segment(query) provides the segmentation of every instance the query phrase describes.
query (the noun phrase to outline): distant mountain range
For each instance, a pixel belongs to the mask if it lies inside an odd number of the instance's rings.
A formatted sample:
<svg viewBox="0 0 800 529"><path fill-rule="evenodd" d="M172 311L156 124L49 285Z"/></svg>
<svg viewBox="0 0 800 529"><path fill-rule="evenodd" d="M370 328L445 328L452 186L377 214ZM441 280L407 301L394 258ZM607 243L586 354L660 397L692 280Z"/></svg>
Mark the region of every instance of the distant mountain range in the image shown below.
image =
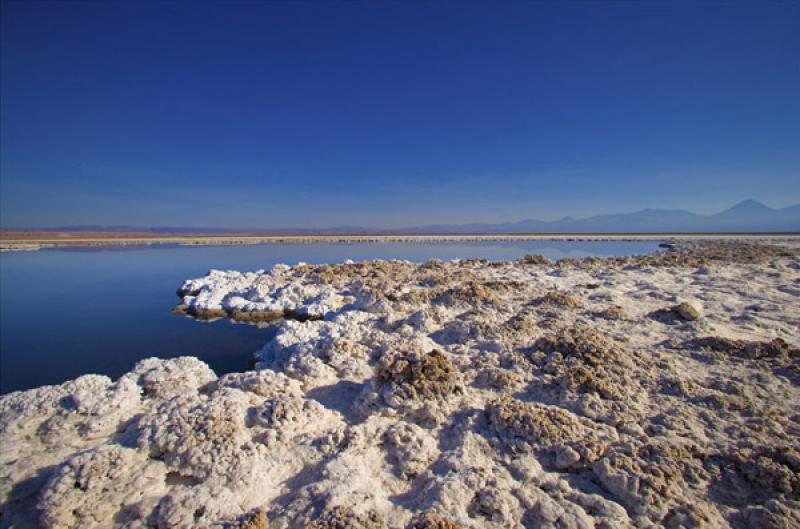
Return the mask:
<svg viewBox="0 0 800 529"><path fill-rule="evenodd" d="M514 222L491 224L438 225L414 227L401 230L416 233L574 233L653 232L791 232L800 231L800 204L780 209L774 209L754 200L745 200L721 212L711 215L700 215L685 210L645 209L638 212L600 215L578 219L568 217L552 221L545 221L530 219Z"/></svg>
<svg viewBox="0 0 800 529"><path fill-rule="evenodd" d="M140 233L163 234L274 234L281 235L296 234L300 235L317 234L370 234L393 233L422 234L525 233L616 233L721 232L800 232L800 204L775 210L755 200L745 200L727 209L713 215L700 215L685 210L645 209L637 212L599 215L580 219L568 217L552 221L529 219L514 222L496 223L448 224L413 226L392 230L373 229L356 226L345 226L326 228L266 229L217 228L199 227L154 227L82 225L51 228L40 231Z"/></svg>

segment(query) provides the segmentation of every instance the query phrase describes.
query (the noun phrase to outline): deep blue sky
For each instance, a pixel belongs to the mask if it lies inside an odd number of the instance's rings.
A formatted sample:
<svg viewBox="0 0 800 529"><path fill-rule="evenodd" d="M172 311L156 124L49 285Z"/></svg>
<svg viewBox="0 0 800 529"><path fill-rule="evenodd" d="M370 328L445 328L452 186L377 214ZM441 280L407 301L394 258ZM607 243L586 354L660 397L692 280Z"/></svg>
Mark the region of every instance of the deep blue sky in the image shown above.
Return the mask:
<svg viewBox="0 0 800 529"><path fill-rule="evenodd" d="M2 2L0 220L4 227L104 224L253 227L360 225L387 228L428 223L554 218L662 207L713 213L747 197L778 207L800 203L800 2L696 3L373 2L217 3L185 2Z"/></svg>

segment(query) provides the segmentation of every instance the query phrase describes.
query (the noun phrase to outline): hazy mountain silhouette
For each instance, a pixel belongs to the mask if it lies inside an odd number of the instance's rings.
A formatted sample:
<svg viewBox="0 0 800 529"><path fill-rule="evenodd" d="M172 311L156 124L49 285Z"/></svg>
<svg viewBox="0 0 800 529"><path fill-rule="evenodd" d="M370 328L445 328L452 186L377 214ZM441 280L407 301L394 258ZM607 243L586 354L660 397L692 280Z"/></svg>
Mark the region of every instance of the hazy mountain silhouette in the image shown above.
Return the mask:
<svg viewBox="0 0 800 529"><path fill-rule="evenodd" d="M614 232L777 232L800 231L800 204L776 210L754 200L745 200L723 211L713 215L700 215L684 210L646 209L637 212L599 215L580 219L568 217L553 221L545 221L530 219L514 222L494 224L432 225L407 228L399 231L414 233L513 233L530 232L561 233Z"/></svg>
<svg viewBox="0 0 800 529"><path fill-rule="evenodd" d="M745 200L714 215L700 215L685 210L647 209L631 213L605 214L579 219L568 217L553 221L530 219L514 222L494 223L446 224L407 227L394 230L385 230L353 226L344 226L324 228L292 228L274 229L256 228L170 227L100 226L68 226L46 229L46 231L145 232L157 234L267 234L286 235L407 233L411 234L518 233L567 233L664 232L800 232L800 204L775 210L755 200Z"/></svg>

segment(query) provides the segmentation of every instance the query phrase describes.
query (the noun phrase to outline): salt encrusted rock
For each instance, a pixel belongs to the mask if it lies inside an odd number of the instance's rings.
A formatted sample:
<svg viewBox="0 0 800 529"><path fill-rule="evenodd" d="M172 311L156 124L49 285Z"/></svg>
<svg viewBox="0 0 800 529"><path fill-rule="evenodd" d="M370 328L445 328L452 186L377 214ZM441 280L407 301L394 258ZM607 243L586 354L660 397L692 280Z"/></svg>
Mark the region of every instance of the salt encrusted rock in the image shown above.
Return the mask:
<svg viewBox="0 0 800 529"><path fill-rule="evenodd" d="M470 504L468 512L472 517L504 525L509 524L517 517L514 512L519 510L519 501L511 495L502 492L495 488L485 488L477 493L473 498Z"/></svg>
<svg viewBox="0 0 800 529"><path fill-rule="evenodd" d="M661 391L666 394L673 395L688 399L693 399L698 396L703 394L703 387L691 380L686 380L676 377L667 376L661 379Z"/></svg>
<svg viewBox="0 0 800 529"><path fill-rule="evenodd" d="M238 529L268 529L269 525L268 519L265 512L259 509L245 518L240 524Z"/></svg>
<svg viewBox="0 0 800 529"><path fill-rule="evenodd" d="M277 265L269 271L262 270L250 273L230 271L210 270L206 277L185 281L176 293L182 298L179 311L205 319L228 317L245 321L259 321L278 318L284 316L308 319L320 318L329 313L337 311L347 304L356 300L350 296L343 296L333 286L323 284L318 281L304 281L296 274L304 269L299 266L294 270L282 265Z"/></svg>
<svg viewBox="0 0 800 529"><path fill-rule="evenodd" d="M80 453L70 459L56 471L44 489L38 505L41 515L41 523L44 528L62 529L69 528L82 529L101 528L134 521L145 517L155 509L166 488L164 478L166 474L164 464L150 459L142 452L117 445L107 445Z"/></svg>
<svg viewBox="0 0 800 529"><path fill-rule="evenodd" d="M44 419L48 418L62 410L75 408L71 396L78 393L89 394L105 391L112 383L108 377L96 375L86 375L58 386L45 386L22 392L14 392L0 397L0 433L8 443L10 438L20 435L20 430L35 430L35 426L39 426ZM4 453L4 449L11 448L5 443L0 443L0 453ZM25 448L21 446L15 448Z"/></svg>
<svg viewBox="0 0 800 529"><path fill-rule="evenodd" d="M673 320L678 320L690 322L696 322L702 320L703 318L702 314L698 308L687 302L683 302L666 308L656 310L650 313L650 317L663 322L669 322Z"/></svg>
<svg viewBox="0 0 800 529"><path fill-rule="evenodd" d="M304 393L300 383L296 380L288 377L284 374L268 369L252 371L240 373L232 373L224 375L209 385L209 391L218 391L224 388L236 388L265 398L288 397L302 397Z"/></svg>
<svg viewBox="0 0 800 529"><path fill-rule="evenodd" d="M478 379L479 383L502 392L510 392L519 387L522 381L522 376L515 371L509 369L491 368L480 372Z"/></svg>
<svg viewBox="0 0 800 529"><path fill-rule="evenodd" d="M379 513L385 513L390 510L392 504L389 498L390 492L387 488L387 479L398 479L388 471L382 452L374 443L380 441L380 435L376 436L377 431L354 431L337 452L319 467L314 480L293 493L290 502L285 509L279 510L275 520L283 527L306 527L314 520L321 520L326 523L331 523L335 520L364 523L382 521L383 517ZM329 514L332 510L345 505L352 505L354 510L349 509L340 516L334 517Z"/></svg>
<svg viewBox="0 0 800 529"><path fill-rule="evenodd" d="M536 352L530 357L534 364L540 365L545 372L555 376L554 382L561 388L573 393L595 393L602 399L621 401L637 390L637 385L632 381L631 374L633 362L629 355L615 340L583 326L560 330L554 334L545 335L535 342L533 348Z"/></svg>
<svg viewBox="0 0 800 529"><path fill-rule="evenodd" d="M140 402L138 386L127 381L111 382L106 376L86 375L58 386L46 386L23 392L15 392L0 397L0 514L3 525L35 526L33 521L36 517L34 510L38 494L58 465L80 449L101 443L117 432L117 424L123 423L136 413Z"/></svg>
<svg viewBox="0 0 800 529"><path fill-rule="evenodd" d="M611 429L593 429L569 411L553 406L523 402L509 396L505 395L489 402L487 409L489 424L505 447L514 452L544 449L554 453L556 466L560 468L574 467L581 460L588 464L600 457L615 436Z"/></svg>
<svg viewBox="0 0 800 529"><path fill-rule="evenodd" d="M321 435L314 440L322 456L331 448L336 448L341 441L342 418L337 411L327 409L315 400L306 398L286 396L279 396L274 399L265 401L259 405L249 409L249 415L248 426L265 428L264 432L253 436L253 440L271 447L277 443L284 443L296 437L307 435ZM324 428L324 433L319 431Z"/></svg>
<svg viewBox="0 0 800 529"><path fill-rule="evenodd" d="M797 256L798 250L790 247L739 240L732 241L709 240L705 241L682 241L678 251L660 252L653 254L631 257L616 257L606 260L606 264L614 263L623 266L636 265L645 268L679 267L688 269L717 264L743 264L762 263L776 258ZM566 259L558 262L570 261Z"/></svg>
<svg viewBox="0 0 800 529"><path fill-rule="evenodd" d="M424 513L420 513L413 518L412 521L408 524L406 529L461 529L458 525L446 517L434 511Z"/></svg>
<svg viewBox="0 0 800 529"><path fill-rule="evenodd" d="M582 304L578 299L571 295L558 291L551 291L533 301L536 305L550 305L560 307L578 308L583 306Z"/></svg>
<svg viewBox="0 0 800 529"><path fill-rule="evenodd" d="M174 359L162 360L155 358L149 358L138 362L132 371L125 377L132 377L142 389L142 393L145 398L164 400L180 395L195 392L205 385L217 379L215 373L204 363L193 357L180 357Z"/></svg>
<svg viewBox="0 0 800 529"><path fill-rule="evenodd" d="M697 402L705 402L709 406L715 409L719 410L740 412L745 411L753 411L753 404L752 400L740 395L718 392L710 392Z"/></svg>
<svg viewBox="0 0 800 529"><path fill-rule="evenodd" d="M472 310L462 314L462 316L457 320L449 322L436 332L431 335L437 343L441 345L451 345L472 340L478 340L489 339L497 336L502 331L485 321L485 315L483 311L479 310Z"/></svg>
<svg viewBox="0 0 800 529"><path fill-rule="evenodd" d="M469 282L469 283L448 289L433 300L434 304L442 304L450 306L454 305L467 303L472 304L479 304L496 305L500 303L500 299L496 292L496 288L492 288L492 286L476 282Z"/></svg>
<svg viewBox="0 0 800 529"><path fill-rule="evenodd" d="M353 311L340 314L328 321L317 321L305 322L287 321L283 323L273 340L255 354L258 368L267 368L283 372L290 377L299 380L308 388L334 383L341 378L363 379L371 375L371 370L366 362L369 356L369 350L358 343L351 340L349 336L358 335L360 326L370 317L368 313L360 311Z"/></svg>
<svg viewBox="0 0 800 529"><path fill-rule="evenodd" d="M247 411L251 401L240 391L225 388L213 398L191 395L176 397L159 405L154 414L142 417L138 426L142 433L139 439L139 445L150 453L151 457L164 461L170 469L184 476L202 480L214 473L231 482L239 481L248 472L247 465L256 449L252 444L250 435L246 428Z"/></svg>
<svg viewBox="0 0 800 529"><path fill-rule="evenodd" d="M566 357L577 357L584 363L593 367L600 367L608 363L615 363L629 366L631 362L624 350L610 338L590 328L581 326L563 329L557 333L544 336L535 342L534 349L547 353L557 352Z"/></svg>
<svg viewBox="0 0 800 529"><path fill-rule="evenodd" d="M527 265L550 265L554 263L551 260L544 256L540 255L533 255L529 254L519 259L518 262Z"/></svg>
<svg viewBox="0 0 800 529"><path fill-rule="evenodd" d="M792 347L784 340L780 338L776 338L768 342L749 342L742 340L736 340L723 337L710 336L695 339L689 342L687 346L698 348L711 350L751 359L768 358L786 359L793 358L800 358L800 348Z"/></svg>
<svg viewBox="0 0 800 529"><path fill-rule="evenodd" d="M105 377L90 376L91 378L81 377L81 383L74 386L71 391L59 400L59 406L52 415L41 423L36 430L37 439L45 445L56 446L63 443L64 435L70 432L85 442L98 438L104 438L113 433L119 423L131 417L133 412L140 403L140 388L128 377L124 377L114 383Z"/></svg>
<svg viewBox="0 0 800 529"><path fill-rule="evenodd" d="M382 357L376 371L375 383L387 403L391 405L401 404L405 401L413 400L445 399L462 389L459 372L441 351L434 350L427 353L417 351L405 354L386 355Z"/></svg>
<svg viewBox="0 0 800 529"><path fill-rule="evenodd" d="M744 462L739 463L743 476L755 487L765 490L773 490L778 493L794 499L800 500L800 453L795 448L787 447L760 451L755 454L755 459L751 458Z"/></svg>
<svg viewBox="0 0 800 529"><path fill-rule="evenodd" d="M487 407L490 424L496 433L501 436L510 447L524 449L534 445L542 445L547 446L576 441L582 438L586 433L585 428L575 416L569 412L560 408L547 406L536 403L526 403L509 396L503 396L490 402Z"/></svg>
<svg viewBox="0 0 800 529"><path fill-rule="evenodd" d="M666 515L670 503L680 502L690 484L698 484L709 478L693 449L655 444L649 444L633 449L626 447L615 447L610 454L593 464L593 471L602 485L634 512L647 515L654 519L659 520Z"/></svg>
<svg viewBox="0 0 800 529"><path fill-rule="evenodd" d="M538 317L527 309L519 312L505 322L504 326L504 330L512 332L527 337L539 330L538 323Z"/></svg>
<svg viewBox="0 0 800 529"><path fill-rule="evenodd" d="M202 386L203 393L192 392L153 404L152 410L127 425L126 443L138 436L139 443L132 446L104 445L67 460L47 486L39 507L49 526L104 527L125 523L127 527L139 527L144 519L158 527L192 528L202 525L217 527L215 521L231 518L252 507L279 483L272 477L303 466L303 456L310 462L331 453L325 446L329 441L326 432L333 432L341 420L336 412L325 410L319 403L302 398L297 383L278 373L235 374ZM157 390L141 402L136 391L137 402L145 406L152 400L169 396ZM140 379L137 372L122 377L113 387ZM284 452L295 442L294 458L281 463ZM149 372L169 371L169 362L160 367L149 361ZM266 401L258 393L273 395L283 391L289 392ZM269 408L270 413L259 413L258 402ZM86 399L81 399L77 409L85 409ZM264 386L269 382L276 384L272 389ZM307 442L302 435L313 435ZM268 420L258 420L267 414Z"/></svg>
<svg viewBox="0 0 800 529"><path fill-rule="evenodd" d="M685 345L687 349L697 351L704 357L723 362L728 362L732 358L747 359L756 361L783 373L791 378L795 384L800 385L800 348L792 346L781 338L776 338L769 341L754 341L740 340L714 336L707 336L687 341Z"/></svg>
<svg viewBox="0 0 800 529"><path fill-rule="evenodd" d="M380 515L374 512L370 512L358 514L353 510L347 507L341 506L337 506L327 511L319 518L307 525L307 529L382 529L386 527L384 520Z"/></svg>
<svg viewBox="0 0 800 529"><path fill-rule="evenodd" d="M406 422L401 422L390 427L383 435L384 446L387 450L387 459L395 468L397 473L404 479L411 479L424 472L434 459L438 456L439 452L435 438L422 428L414 424Z"/></svg>
<svg viewBox="0 0 800 529"><path fill-rule="evenodd" d="M528 483L539 484L545 476L544 470L539 460L535 455L528 453L520 453L513 456L507 464L509 470L516 480L524 484Z"/></svg>
<svg viewBox="0 0 800 529"><path fill-rule="evenodd" d="M571 365L566 367L565 372L559 382L564 387L574 392L586 393L591 392L597 393L601 397L605 399L616 400L621 400L625 395L625 386L621 383L624 379L621 377L616 377L611 374L609 370L595 367L589 367L581 365Z"/></svg>
<svg viewBox="0 0 800 529"><path fill-rule="evenodd" d="M441 457L435 473L419 493L419 498L430 504L432 508L447 515L456 524L472 527L502 528L517 525L523 516L523 508L511 489L513 481L509 472L493 458L494 451L485 438L472 432L465 432L457 447Z"/></svg>
<svg viewBox="0 0 800 529"><path fill-rule="evenodd" d="M741 517L743 523L745 527L765 529L794 529L800 526L800 502L792 501L786 501L770 500L762 506L756 506L748 508Z"/></svg>
<svg viewBox="0 0 800 529"><path fill-rule="evenodd" d="M574 449L567 445L557 446L555 450L555 466L560 469L567 469L573 466L580 461L581 455Z"/></svg>
<svg viewBox="0 0 800 529"><path fill-rule="evenodd" d="M308 415L312 415L320 411L321 405L313 401L299 397L281 396L274 399L265 401L263 404L255 408L251 416L254 423L267 428L275 428L284 431L293 425L298 423Z"/></svg>
<svg viewBox="0 0 800 529"><path fill-rule="evenodd" d="M687 302L683 302L669 309L677 315L684 320L689 321L696 321L701 319L702 315L700 311L693 305Z"/></svg>
<svg viewBox="0 0 800 529"><path fill-rule="evenodd" d="M570 500L574 506L579 506L584 514L591 514L594 520L595 527L610 527L627 528L632 526L627 512L623 506L600 494L588 494L580 491L568 490L567 492L561 493L565 498ZM571 506L570 510L574 516L579 517L581 513L577 508Z"/></svg>
<svg viewBox="0 0 800 529"><path fill-rule="evenodd" d="M550 529L590 529L594 526L594 522L591 516L583 509L577 505L569 503L560 503L547 496L540 498L532 507L527 516L526 525L533 527L538 527Z"/></svg>
<svg viewBox="0 0 800 529"><path fill-rule="evenodd" d="M613 305L597 313L599 317L609 320L624 320L628 319L628 316L624 309L618 305Z"/></svg>
<svg viewBox="0 0 800 529"><path fill-rule="evenodd" d="M738 501L751 502L779 497L800 501L800 453L795 447L779 446L732 453L712 460L710 465L719 469L718 488L728 491L726 494Z"/></svg>
<svg viewBox="0 0 800 529"><path fill-rule="evenodd" d="M409 326L416 331L427 332L431 332L438 327L438 312L434 310L418 310L409 316L403 323Z"/></svg>
<svg viewBox="0 0 800 529"><path fill-rule="evenodd" d="M712 506L706 503L699 503L692 505L682 505L671 510L665 517L665 525L667 529L698 529L724 527L728 527L727 523L716 509Z"/></svg>

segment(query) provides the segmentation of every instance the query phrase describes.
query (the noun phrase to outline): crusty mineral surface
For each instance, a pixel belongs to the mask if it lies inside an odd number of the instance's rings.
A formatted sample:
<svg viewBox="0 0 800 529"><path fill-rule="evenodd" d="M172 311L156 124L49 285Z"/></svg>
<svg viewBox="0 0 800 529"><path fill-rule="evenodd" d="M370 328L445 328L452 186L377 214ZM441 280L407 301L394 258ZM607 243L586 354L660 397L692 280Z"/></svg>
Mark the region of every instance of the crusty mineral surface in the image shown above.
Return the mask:
<svg viewBox="0 0 800 529"><path fill-rule="evenodd" d="M552 261L535 256L509 262L466 260L418 264L402 261L285 266L249 273L213 271L180 287L182 313L257 322L277 318L278 334L258 352L254 371L218 376L196 358L145 359L116 381L90 374L62 384L4 395L0 401L0 527L92 528L443 528L800 528L800 259L793 248L730 241L697 243L650 256Z"/></svg>

